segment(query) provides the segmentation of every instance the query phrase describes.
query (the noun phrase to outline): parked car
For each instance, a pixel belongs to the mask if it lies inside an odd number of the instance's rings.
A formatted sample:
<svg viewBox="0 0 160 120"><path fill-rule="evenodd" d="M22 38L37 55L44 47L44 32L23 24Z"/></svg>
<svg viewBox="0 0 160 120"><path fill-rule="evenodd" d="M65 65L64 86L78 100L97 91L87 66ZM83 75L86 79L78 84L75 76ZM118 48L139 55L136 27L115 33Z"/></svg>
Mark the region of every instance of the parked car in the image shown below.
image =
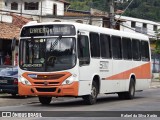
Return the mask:
<svg viewBox="0 0 160 120"><path fill-rule="evenodd" d="M0 91L1 93L5 93L12 94L12 96L16 96L17 93L18 95L18 67L16 66L9 66L3 65L5 66L0 66Z"/></svg>

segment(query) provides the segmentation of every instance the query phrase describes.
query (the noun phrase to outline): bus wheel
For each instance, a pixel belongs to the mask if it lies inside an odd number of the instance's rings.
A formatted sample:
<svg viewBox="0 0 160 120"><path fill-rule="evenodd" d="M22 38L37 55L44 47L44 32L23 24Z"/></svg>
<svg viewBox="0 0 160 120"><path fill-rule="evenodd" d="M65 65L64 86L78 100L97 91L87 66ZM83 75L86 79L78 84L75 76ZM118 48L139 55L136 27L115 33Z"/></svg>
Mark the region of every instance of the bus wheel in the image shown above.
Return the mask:
<svg viewBox="0 0 160 120"><path fill-rule="evenodd" d="M135 82L133 78L131 78L129 89L128 93L127 91L125 96L126 98L127 99L133 99L135 95Z"/></svg>
<svg viewBox="0 0 160 120"><path fill-rule="evenodd" d="M118 95L119 98L121 99L125 99L126 92L119 92Z"/></svg>
<svg viewBox="0 0 160 120"><path fill-rule="evenodd" d="M91 105L96 103L97 99L98 92L98 88L96 83L94 80L92 84L91 94L90 95L86 95L82 97L87 104Z"/></svg>
<svg viewBox="0 0 160 120"><path fill-rule="evenodd" d="M39 100L41 104L46 105L50 104L50 103L52 99L52 97L39 97Z"/></svg>
<svg viewBox="0 0 160 120"><path fill-rule="evenodd" d="M120 99L133 99L135 94L135 82L133 78L131 78L129 89L129 91L127 92L122 92L118 93L118 95Z"/></svg>

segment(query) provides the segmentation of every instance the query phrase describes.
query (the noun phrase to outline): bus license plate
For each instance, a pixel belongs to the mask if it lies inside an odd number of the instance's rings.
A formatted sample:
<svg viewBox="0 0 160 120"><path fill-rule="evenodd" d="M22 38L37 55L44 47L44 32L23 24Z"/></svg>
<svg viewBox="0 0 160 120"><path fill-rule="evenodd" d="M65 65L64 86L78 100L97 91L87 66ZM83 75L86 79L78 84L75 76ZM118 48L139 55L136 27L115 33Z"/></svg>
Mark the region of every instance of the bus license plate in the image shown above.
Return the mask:
<svg viewBox="0 0 160 120"><path fill-rule="evenodd" d="M0 83L7 83L7 80L0 80Z"/></svg>

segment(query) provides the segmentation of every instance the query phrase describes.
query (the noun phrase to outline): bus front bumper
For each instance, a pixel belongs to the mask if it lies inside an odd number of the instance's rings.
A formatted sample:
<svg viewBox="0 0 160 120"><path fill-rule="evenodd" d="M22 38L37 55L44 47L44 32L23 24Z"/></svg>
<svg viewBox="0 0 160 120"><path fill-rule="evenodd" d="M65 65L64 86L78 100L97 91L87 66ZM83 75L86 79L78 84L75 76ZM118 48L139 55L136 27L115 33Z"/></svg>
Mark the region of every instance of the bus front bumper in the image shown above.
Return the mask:
<svg viewBox="0 0 160 120"><path fill-rule="evenodd" d="M29 95L33 96L31 95L36 96L51 96L55 97L70 96L78 96L78 86L79 86L78 82L73 82L73 83L69 85L53 86L34 86L30 85L32 86L22 84L20 81L18 84L18 91L19 95Z"/></svg>

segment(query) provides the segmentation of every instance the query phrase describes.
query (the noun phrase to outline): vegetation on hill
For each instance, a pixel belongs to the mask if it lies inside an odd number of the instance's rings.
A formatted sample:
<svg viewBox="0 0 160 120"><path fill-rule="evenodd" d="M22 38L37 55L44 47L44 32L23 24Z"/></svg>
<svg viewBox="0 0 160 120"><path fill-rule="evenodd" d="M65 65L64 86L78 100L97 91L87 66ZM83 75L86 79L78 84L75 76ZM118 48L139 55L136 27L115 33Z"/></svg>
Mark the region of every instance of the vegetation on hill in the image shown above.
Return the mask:
<svg viewBox="0 0 160 120"><path fill-rule="evenodd" d="M144 19L146 19L156 21L160 21L160 11L159 13L160 5L160 0L134 0L127 10L123 15L133 17ZM82 10L89 11L91 7L97 9L110 12L109 11L109 7L108 0L68 0L71 4L71 9ZM122 4L116 4L115 6L115 10L119 10L117 9L124 10L126 8L131 0L129 0L129 1Z"/></svg>

